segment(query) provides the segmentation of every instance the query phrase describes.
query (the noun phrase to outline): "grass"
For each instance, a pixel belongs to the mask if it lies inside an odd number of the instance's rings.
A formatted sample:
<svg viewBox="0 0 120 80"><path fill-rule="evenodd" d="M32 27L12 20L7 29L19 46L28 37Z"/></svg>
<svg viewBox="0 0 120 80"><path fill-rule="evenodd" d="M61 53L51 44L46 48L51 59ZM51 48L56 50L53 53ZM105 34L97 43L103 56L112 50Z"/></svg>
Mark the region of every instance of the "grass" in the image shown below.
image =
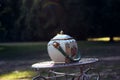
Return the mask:
<svg viewBox="0 0 120 80"><path fill-rule="evenodd" d="M41 42L39 43L6 43L8 44L4 43L5 44L1 43L0 46L0 60L5 61L3 60L8 61L23 60L23 61L25 60L29 60L38 58L39 60L39 57L42 58L41 54L46 53L47 53L46 51L47 43L45 42ZM21 70L17 70L9 71L9 69L7 73L7 71L5 72L1 72L4 74L0 74L0 80L21 80L19 79L23 80L20 78L29 78L26 80L31 80L31 79L34 75L35 73L33 71L29 70L23 70L19 69ZM13 67L15 67L14 65Z"/></svg>
<svg viewBox="0 0 120 80"><path fill-rule="evenodd" d="M47 42L40 42L38 43L12 43L4 44L0 44L0 59L3 60L9 60L24 59L32 59L34 58L39 59L40 55L39 57L37 56L42 54L41 58L43 56L48 56L47 51ZM91 42L79 41L78 44L80 51L83 56L89 55L102 56L112 55L112 49L109 47L118 46L119 49L120 43L118 42L114 43L102 42ZM119 54L114 54L117 55ZM108 47L110 48L107 48Z"/></svg>
<svg viewBox="0 0 120 80"><path fill-rule="evenodd" d="M98 57L103 57L114 56L118 56L120 51L119 49L120 47L120 42L116 42L112 43L108 42L96 42L98 41L94 42L83 42L85 41L81 42L82 41L78 42L78 44L81 54L83 57L88 56L95 57L93 56Z"/></svg>
<svg viewBox="0 0 120 80"><path fill-rule="evenodd" d="M37 60L41 60L49 58L47 52L47 42L39 42L37 43L6 43L8 44L4 43L1 43L0 46L0 60L5 61L11 61L24 60L22 61L27 60L31 60L35 59ZM119 55L120 43L118 42L113 43L105 42L92 42L78 41L78 45L81 53L82 55L82 57L100 57L111 56L115 56ZM17 70L9 71L4 73L3 71L4 74L0 74L0 80L31 80L31 78L35 75L34 71L28 70L23 70L19 69ZM109 65L107 65L101 64L103 65L99 65L98 69L101 70L107 69ZM111 69L117 68L117 71L119 67L120 66L116 65L110 68L113 68ZM108 78L106 80L108 79L109 80L110 80L108 75Z"/></svg>
<svg viewBox="0 0 120 80"><path fill-rule="evenodd" d="M28 59L26 58L30 59L28 58L34 58L31 56L42 53L46 53L46 47L47 47L45 42L43 43L18 43L20 44L15 43L6 45L8 44L1 44L0 47L0 59L6 59L10 60L13 59L11 60L18 59Z"/></svg>
<svg viewBox="0 0 120 80"><path fill-rule="evenodd" d="M98 64L97 69L101 74L101 79L99 80L120 80L120 75L119 77L120 73L119 71L120 69L120 65L119 61L114 61L110 60L112 61L106 61L105 63L105 61L101 63Z"/></svg>
<svg viewBox="0 0 120 80"><path fill-rule="evenodd" d="M13 72L5 74L0 75L0 80L30 80L33 76L34 75L36 74L32 71L13 71Z"/></svg>
<svg viewBox="0 0 120 80"><path fill-rule="evenodd" d="M97 38L88 38L88 41L107 41L105 42L110 41L110 37L101 37ZM120 41L120 37L113 37L113 40L116 41Z"/></svg>
<svg viewBox="0 0 120 80"><path fill-rule="evenodd" d="M3 43L5 44L1 43L0 46L0 60L14 60L19 59L17 60L21 59L19 60L29 59L27 60L32 59L40 59L48 57L47 50L47 42L40 42L36 43L6 43L8 44ZM97 57L104 56L112 56L113 54L114 51L114 56L120 55L119 54L120 43L118 42L113 43L105 42L93 42L79 41L78 44L80 51L83 57L88 56L99 56Z"/></svg>

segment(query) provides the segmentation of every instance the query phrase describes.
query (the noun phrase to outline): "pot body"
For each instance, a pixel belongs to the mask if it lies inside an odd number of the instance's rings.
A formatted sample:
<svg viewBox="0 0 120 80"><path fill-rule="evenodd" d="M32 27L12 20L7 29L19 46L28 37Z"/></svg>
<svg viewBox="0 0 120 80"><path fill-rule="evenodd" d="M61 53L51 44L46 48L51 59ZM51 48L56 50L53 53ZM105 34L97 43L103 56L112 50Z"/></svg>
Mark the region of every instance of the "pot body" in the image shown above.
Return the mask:
<svg viewBox="0 0 120 80"><path fill-rule="evenodd" d="M57 47L61 47L61 48L66 54L67 55L73 58L74 59L77 54L78 50L78 47L75 39L74 39L68 35L63 34L59 34L56 36L48 42L48 53L51 59L55 62L60 62L69 63L70 62L69 59L68 59L63 55L61 51L59 51ZM56 44L56 48L55 46Z"/></svg>

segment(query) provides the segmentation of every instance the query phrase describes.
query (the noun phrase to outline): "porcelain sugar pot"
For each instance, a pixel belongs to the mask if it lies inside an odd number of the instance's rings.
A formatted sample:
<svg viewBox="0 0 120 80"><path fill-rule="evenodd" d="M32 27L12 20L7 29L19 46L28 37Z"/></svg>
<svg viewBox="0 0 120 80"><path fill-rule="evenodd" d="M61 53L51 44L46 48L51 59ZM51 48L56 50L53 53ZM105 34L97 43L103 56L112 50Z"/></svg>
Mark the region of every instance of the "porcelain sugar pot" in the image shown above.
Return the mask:
<svg viewBox="0 0 120 80"><path fill-rule="evenodd" d="M63 31L62 31L54 37L49 41L47 46L48 52L49 55L52 60L53 61L57 63L61 62L65 63L76 62L80 60L81 58L81 56L79 52L77 43L75 39L70 36L66 34L63 34Z"/></svg>

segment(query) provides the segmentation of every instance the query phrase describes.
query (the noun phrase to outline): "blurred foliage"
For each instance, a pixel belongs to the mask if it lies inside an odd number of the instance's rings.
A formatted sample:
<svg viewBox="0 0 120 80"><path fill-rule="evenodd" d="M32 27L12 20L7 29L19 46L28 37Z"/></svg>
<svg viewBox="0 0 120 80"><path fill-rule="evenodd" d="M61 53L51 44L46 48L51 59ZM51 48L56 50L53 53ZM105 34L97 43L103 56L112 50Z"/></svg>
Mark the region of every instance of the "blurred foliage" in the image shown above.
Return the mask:
<svg viewBox="0 0 120 80"><path fill-rule="evenodd" d="M48 40L50 39L57 34L60 30L64 30L67 34L69 34L78 40L85 40L89 37L93 37L110 36L112 41L113 36L120 36L119 28L120 24L119 22L120 18L120 0L73 0L59 0L61 1L57 3L55 2L51 2L48 0L1 0L0 3L0 42L17 41L39 41Z"/></svg>

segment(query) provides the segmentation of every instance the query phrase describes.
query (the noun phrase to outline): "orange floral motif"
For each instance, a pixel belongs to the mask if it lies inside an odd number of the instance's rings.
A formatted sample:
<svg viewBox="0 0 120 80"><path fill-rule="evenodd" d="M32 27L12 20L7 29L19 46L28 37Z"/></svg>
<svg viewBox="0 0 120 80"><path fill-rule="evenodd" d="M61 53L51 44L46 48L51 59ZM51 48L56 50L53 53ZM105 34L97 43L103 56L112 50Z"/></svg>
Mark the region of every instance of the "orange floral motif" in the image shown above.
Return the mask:
<svg viewBox="0 0 120 80"><path fill-rule="evenodd" d="M60 44L58 42L54 42L53 45L55 48L59 48Z"/></svg>

